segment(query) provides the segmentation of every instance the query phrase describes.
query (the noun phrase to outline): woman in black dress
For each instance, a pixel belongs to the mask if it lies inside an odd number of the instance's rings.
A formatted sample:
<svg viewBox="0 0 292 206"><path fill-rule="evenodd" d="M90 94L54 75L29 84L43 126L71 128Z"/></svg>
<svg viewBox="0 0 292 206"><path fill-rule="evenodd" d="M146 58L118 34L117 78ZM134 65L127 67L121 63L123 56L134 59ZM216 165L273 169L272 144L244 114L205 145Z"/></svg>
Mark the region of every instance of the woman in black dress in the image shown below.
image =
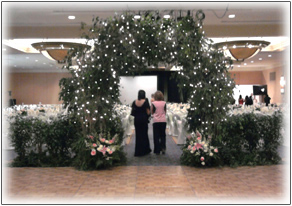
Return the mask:
<svg viewBox="0 0 292 206"><path fill-rule="evenodd" d="M150 106L144 90L139 90L138 95L138 99L132 102L132 110L131 115L134 116L134 122L136 138L135 151L135 156L143 156L150 153L151 152L148 135L148 120L150 116Z"/></svg>

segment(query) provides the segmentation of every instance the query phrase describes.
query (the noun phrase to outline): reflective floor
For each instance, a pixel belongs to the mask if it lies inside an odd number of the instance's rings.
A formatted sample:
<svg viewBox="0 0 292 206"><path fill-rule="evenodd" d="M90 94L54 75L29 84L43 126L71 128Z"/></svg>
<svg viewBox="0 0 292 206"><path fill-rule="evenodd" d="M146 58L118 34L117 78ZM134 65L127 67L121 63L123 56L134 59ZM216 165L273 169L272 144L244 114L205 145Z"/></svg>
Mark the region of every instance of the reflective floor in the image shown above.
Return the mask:
<svg viewBox="0 0 292 206"><path fill-rule="evenodd" d="M79 171L73 168L5 168L4 171L6 177L3 181L4 190L3 203L30 203L40 204L53 203L86 204L84 203L94 204L115 203L113 204L154 203L183 203L187 204L208 203L234 203L235 200L238 203L272 203L274 200L277 204L285 200L288 192L284 187L288 181L285 174L285 165L273 165L271 166L243 167L233 168L214 168L202 169L184 166L122 166L113 168L109 170L93 171Z"/></svg>
<svg viewBox="0 0 292 206"><path fill-rule="evenodd" d="M106 170L92 171L79 171L70 167L42 168L22 168L2 167L3 172L2 181L2 203L13 204L288 204L290 200L290 167L287 163L279 165L248 167L249 166L233 168L228 167L218 168L197 168L179 165L179 159L181 152L180 146L175 144L173 138L167 136L167 150L165 155L156 155L152 153L143 157L133 157L134 153L135 133L125 147L127 155L128 162L126 166L121 166ZM153 141L152 128L149 128L149 136L151 149L153 150Z"/></svg>

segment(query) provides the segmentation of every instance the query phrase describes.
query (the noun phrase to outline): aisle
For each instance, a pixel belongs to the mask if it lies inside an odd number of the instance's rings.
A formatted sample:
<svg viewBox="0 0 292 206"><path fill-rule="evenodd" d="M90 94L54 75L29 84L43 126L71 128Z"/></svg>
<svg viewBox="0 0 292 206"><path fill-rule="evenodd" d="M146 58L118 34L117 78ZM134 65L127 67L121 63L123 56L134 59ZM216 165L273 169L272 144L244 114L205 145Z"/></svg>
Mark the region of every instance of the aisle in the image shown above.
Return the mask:
<svg viewBox="0 0 292 206"><path fill-rule="evenodd" d="M152 123L149 123L148 126L149 127L148 132L150 144L150 147L152 151L151 153L142 157L136 157L134 156L135 144L135 131L134 133L129 144L125 146L125 151L127 154L127 165L130 166L165 166L176 165L180 165L180 160L179 160L182 153L181 146L177 145L176 145L171 136L167 135L166 138L166 153L165 155L159 154L161 155L157 155L153 153L154 148L153 137L153 132Z"/></svg>

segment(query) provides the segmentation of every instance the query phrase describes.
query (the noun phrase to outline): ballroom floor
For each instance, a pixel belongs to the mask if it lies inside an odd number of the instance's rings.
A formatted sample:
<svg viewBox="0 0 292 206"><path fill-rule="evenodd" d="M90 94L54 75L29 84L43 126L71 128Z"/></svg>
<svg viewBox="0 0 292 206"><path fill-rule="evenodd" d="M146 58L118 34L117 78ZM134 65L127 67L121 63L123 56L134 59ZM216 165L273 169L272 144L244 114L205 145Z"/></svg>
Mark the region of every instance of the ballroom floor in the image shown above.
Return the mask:
<svg viewBox="0 0 292 206"><path fill-rule="evenodd" d="M119 166L108 170L90 171L79 171L70 167L44 168L19 168L3 167L2 179L3 195L2 203L15 204L242 204L270 204L289 203L289 185L290 181L288 172L290 167L285 163L280 165L249 167L242 167L232 168L228 167L218 168L196 168L179 165L180 146L176 145L171 137L167 137L167 150L166 155L156 155L152 153L143 157L133 157L134 149L135 133L130 142L125 148L128 155L128 161L127 166ZM152 128L149 128L150 147L153 148Z"/></svg>
<svg viewBox="0 0 292 206"><path fill-rule="evenodd" d="M110 204L157 203L191 204L204 203L226 204L229 203L255 203L259 204L266 203L281 203L287 199L287 190L284 189L284 185L287 181L284 176L285 165L273 165L269 166L201 169L183 166L122 166L113 168L109 170L95 171L79 171L72 168L5 168L6 177L3 181L4 190L3 203L30 204L86 204Z"/></svg>

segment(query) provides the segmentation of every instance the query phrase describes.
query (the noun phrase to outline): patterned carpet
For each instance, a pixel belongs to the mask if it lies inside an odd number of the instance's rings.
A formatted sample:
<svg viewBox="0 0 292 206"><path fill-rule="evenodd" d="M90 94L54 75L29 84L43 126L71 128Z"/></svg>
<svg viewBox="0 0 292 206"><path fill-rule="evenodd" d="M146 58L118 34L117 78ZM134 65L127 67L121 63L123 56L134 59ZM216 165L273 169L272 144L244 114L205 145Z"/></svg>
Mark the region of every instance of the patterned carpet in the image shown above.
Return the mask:
<svg viewBox="0 0 292 206"><path fill-rule="evenodd" d="M152 151L151 153L142 157L136 157L134 156L135 144L135 132L132 136L131 140L129 144L124 147L125 151L127 154L127 165L130 166L165 166L180 165L180 157L182 153L181 147L180 145L176 145L172 137L168 135L166 137L166 153L165 155L159 154L161 155L157 155L153 153L154 148L152 123L149 123L148 126L149 127L148 132L150 144L150 147Z"/></svg>

